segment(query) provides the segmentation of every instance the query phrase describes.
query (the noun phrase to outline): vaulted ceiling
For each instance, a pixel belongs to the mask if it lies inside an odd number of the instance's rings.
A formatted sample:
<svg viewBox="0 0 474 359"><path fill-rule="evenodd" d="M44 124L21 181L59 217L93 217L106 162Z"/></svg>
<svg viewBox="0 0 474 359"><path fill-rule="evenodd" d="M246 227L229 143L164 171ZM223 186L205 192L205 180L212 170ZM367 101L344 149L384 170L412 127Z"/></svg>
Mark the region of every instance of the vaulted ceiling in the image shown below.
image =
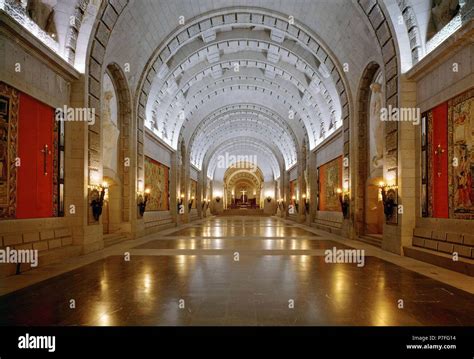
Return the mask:
<svg viewBox="0 0 474 359"><path fill-rule="evenodd" d="M377 40L384 28L374 29L371 25L375 16L391 19L391 29L397 37L402 69L411 66L412 57L416 59L425 43L408 33L416 26L415 36L426 26L426 13L429 9L429 0L387 0L378 2L382 15L373 9L375 1L351 0L296 0L288 1L266 0L158 0L115 0L110 2L86 0L58 0L55 10L59 45L67 58L79 68L95 65L86 58L95 17L100 17L103 25L96 38L105 47L89 49L103 59L103 64L115 63L128 68L125 73L132 94L138 103L138 120L159 139L176 150L181 139L189 151L191 164L212 178L219 172L217 157L226 153L256 155L265 178L275 178L296 164L302 144L306 142L311 151L342 126L364 69L371 60L383 64L382 51ZM400 16L408 18L407 25L397 25ZM77 22L63 22L69 13ZM422 14L421 18L406 17L412 13Z"/></svg>

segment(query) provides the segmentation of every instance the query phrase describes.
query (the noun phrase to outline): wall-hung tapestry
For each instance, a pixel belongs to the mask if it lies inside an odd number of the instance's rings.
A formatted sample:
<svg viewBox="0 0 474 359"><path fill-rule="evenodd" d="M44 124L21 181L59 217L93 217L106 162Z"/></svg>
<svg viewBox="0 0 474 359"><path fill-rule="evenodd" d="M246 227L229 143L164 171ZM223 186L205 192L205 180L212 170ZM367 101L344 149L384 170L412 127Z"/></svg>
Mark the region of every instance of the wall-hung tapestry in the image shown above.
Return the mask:
<svg viewBox="0 0 474 359"><path fill-rule="evenodd" d="M147 204L147 211L164 211L169 210L169 168L166 166L148 157L145 157L145 188L149 188L151 191L149 200Z"/></svg>
<svg viewBox="0 0 474 359"><path fill-rule="evenodd" d="M191 182L190 195L190 199L195 199L192 201L192 205L191 208L194 209L196 208L197 196L197 182L193 180L189 181Z"/></svg>
<svg viewBox="0 0 474 359"><path fill-rule="evenodd" d="M297 180L293 180L292 182L291 180L289 184L290 188L290 196L289 201L290 199L290 204L295 204L298 198L298 182ZM295 199L292 198L294 197Z"/></svg>
<svg viewBox="0 0 474 359"><path fill-rule="evenodd" d="M466 219L474 219L474 184L473 180L474 176L474 89L471 90L449 101L449 139L450 143L449 154L451 166L450 166L450 179L449 183L451 208L450 216L455 218Z"/></svg>
<svg viewBox="0 0 474 359"><path fill-rule="evenodd" d="M16 210L16 185L17 173L15 163L15 159L17 155L18 116L19 100L19 93L14 89L0 82L0 218L14 218Z"/></svg>
<svg viewBox="0 0 474 359"><path fill-rule="evenodd" d="M473 182L474 174L474 88L457 97L439 105L426 113L422 117L422 130L427 136L424 144L422 140L422 208L423 216L438 218L474 219L474 186Z"/></svg>
<svg viewBox="0 0 474 359"><path fill-rule="evenodd" d="M340 211L341 209L339 201L339 196L337 192L337 188L342 188L342 157L339 157L319 167L319 181L320 185L319 192L319 211Z"/></svg>

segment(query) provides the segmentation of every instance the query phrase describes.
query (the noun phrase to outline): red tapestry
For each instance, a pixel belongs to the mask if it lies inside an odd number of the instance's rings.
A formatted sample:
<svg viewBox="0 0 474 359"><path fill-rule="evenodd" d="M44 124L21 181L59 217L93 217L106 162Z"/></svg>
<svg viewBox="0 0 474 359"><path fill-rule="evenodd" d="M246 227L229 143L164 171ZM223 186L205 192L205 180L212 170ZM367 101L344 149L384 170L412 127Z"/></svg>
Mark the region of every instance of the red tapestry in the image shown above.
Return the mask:
<svg viewBox="0 0 474 359"><path fill-rule="evenodd" d="M53 203L53 179L55 175L53 159L54 153L54 133L53 129L54 117L54 109L25 94L20 93L19 118L18 154L22 164L18 167L17 194L17 218L41 218L54 216Z"/></svg>

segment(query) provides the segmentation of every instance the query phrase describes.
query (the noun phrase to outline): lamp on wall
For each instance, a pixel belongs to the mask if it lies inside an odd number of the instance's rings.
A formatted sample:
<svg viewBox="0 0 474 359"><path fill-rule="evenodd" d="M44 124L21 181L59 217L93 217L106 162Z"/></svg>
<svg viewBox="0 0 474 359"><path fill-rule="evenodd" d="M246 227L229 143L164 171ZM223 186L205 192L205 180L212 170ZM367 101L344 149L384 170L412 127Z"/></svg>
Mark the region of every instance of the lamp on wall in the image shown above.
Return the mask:
<svg viewBox="0 0 474 359"><path fill-rule="evenodd" d="M219 203L221 198L218 196L216 197L215 198L216 202Z"/></svg>
<svg viewBox="0 0 474 359"><path fill-rule="evenodd" d="M267 196L267 198L266 199L269 204L272 200L272 197L271 196Z"/></svg>
<svg viewBox="0 0 474 359"><path fill-rule="evenodd" d="M193 203L195 199L194 195L193 197L192 195L191 199L188 204L188 210L190 211L192 207Z"/></svg>
<svg viewBox="0 0 474 359"><path fill-rule="evenodd" d="M393 218L395 210L398 205L396 202L397 194L396 190L398 186L388 186L385 182L381 181L379 184L379 188L381 192L384 209L384 213L387 221L389 221Z"/></svg>
<svg viewBox="0 0 474 359"><path fill-rule="evenodd" d="M105 195L108 188L108 184L105 180L101 185L92 187L91 196L92 200L91 203L93 218L97 221L99 221L99 219L102 213L102 207L103 209Z"/></svg>
<svg viewBox="0 0 474 359"><path fill-rule="evenodd" d="M151 191L148 187L144 192L144 194L143 194L139 192L138 198L138 202L137 204L139 211L140 216L143 217L144 213L146 209L146 206L150 196Z"/></svg>
<svg viewBox="0 0 474 359"><path fill-rule="evenodd" d="M345 191L344 191L340 188L339 188L335 191L338 193L340 205L341 205L341 209L343 216L344 219L348 219L349 217L350 200L349 196L349 192Z"/></svg>

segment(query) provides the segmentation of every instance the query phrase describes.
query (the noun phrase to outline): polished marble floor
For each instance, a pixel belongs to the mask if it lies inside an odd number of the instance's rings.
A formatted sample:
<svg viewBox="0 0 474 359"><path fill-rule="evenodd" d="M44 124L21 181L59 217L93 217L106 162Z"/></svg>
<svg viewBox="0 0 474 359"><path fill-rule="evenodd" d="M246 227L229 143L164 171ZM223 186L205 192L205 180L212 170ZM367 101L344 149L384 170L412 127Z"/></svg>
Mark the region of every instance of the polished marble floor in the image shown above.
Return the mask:
<svg viewBox="0 0 474 359"><path fill-rule="evenodd" d="M130 262L119 252L25 288L0 297L0 325L9 325L268 325L474 325L474 295L368 253L363 268L353 263L326 263L324 249L348 249L343 240L273 218L240 217L236 218L217 217L163 234L156 234L143 240L121 245L120 250L131 253ZM70 308L72 299L76 308Z"/></svg>

